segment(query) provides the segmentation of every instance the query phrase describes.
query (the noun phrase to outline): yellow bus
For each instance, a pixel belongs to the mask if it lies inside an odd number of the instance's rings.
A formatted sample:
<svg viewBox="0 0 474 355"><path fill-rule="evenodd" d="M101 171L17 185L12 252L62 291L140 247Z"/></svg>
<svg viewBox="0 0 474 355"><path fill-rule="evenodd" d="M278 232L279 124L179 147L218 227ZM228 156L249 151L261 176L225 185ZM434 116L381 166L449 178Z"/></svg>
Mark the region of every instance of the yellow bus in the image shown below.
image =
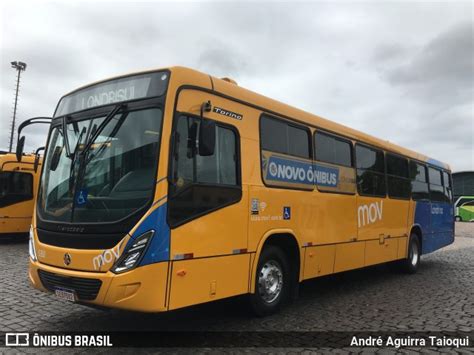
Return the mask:
<svg viewBox="0 0 474 355"><path fill-rule="evenodd" d="M265 315L277 311L284 303L297 297L299 283L304 280L395 260L410 274L416 271L422 255L454 242L454 230L450 170L448 165L328 120L291 107L240 87L232 79L215 77L181 66L116 77L80 88L62 97L57 105L49 134L31 236L29 277L34 287L70 301L145 312L162 312L247 293L256 314Z"/></svg>
<svg viewBox="0 0 474 355"><path fill-rule="evenodd" d="M31 224L34 206L35 193L38 187L39 173L35 164L36 156L35 154L30 154L23 156L22 161L18 162L15 154L6 152L0 152L0 238L17 239L27 239ZM41 160L36 163L41 166Z"/></svg>

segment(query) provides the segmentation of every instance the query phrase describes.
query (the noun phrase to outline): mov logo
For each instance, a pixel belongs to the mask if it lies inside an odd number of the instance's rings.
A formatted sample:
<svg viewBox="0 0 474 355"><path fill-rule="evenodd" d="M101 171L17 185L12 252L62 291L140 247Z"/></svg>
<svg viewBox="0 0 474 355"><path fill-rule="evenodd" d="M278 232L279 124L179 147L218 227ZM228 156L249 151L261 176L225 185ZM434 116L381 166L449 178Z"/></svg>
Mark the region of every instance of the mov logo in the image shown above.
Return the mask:
<svg viewBox="0 0 474 355"><path fill-rule="evenodd" d="M118 259L120 255L120 248L122 244L121 242L120 244L111 249L106 250L104 251L99 255L93 258L92 262L93 264L94 270L99 270L102 266Z"/></svg>
<svg viewBox="0 0 474 355"><path fill-rule="evenodd" d="M380 202L376 202L366 205L362 205L358 207L358 228L362 227L368 224L372 224L383 218L383 201L381 200Z"/></svg>

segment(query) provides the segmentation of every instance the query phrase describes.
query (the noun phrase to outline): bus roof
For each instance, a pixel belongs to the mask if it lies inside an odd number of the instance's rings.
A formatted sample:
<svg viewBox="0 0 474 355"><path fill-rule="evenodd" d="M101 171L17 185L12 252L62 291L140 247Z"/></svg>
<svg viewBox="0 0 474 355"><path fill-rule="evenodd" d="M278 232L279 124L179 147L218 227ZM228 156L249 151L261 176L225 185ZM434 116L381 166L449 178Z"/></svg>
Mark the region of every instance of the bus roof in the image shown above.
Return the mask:
<svg viewBox="0 0 474 355"><path fill-rule="evenodd" d="M249 90L232 83L229 79L225 78L225 80L191 69L185 67L175 66L176 67L163 68L126 74L99 81L81 87L67 94L66 96L81 89L107 81L117 79L131 75L144 74L164 70L169 70L172 74L170 80L170 87L177 89L183 85L194 85L200 87L204 87L208 89L258 107L265 111L291 119L335 133L345 137L363 142L373 146L415 159L445 169L450 170L449 165L445 163L379 138L370 135L346 126L324 118L293 107Z"/></svg>

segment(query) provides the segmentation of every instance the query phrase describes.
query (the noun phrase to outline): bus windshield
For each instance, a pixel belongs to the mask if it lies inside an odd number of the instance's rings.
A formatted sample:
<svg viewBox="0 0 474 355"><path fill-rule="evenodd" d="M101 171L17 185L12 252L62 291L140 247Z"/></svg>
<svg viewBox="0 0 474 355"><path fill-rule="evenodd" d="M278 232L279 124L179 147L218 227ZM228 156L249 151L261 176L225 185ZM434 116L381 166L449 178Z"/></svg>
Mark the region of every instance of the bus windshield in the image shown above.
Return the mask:
<svg viewBox="0 0 474 355"><path fill-rule="evenodd" d="M45 220L70 223L95 223L116 221L125 218L148 204L153 196L159 152L159 146L162 121L162 110L158 108L148 108L132 111L121 110L107 120L107 115L57 125L52 128L44 166L38 208L40 214ZM64 126L68 139L64 139Z"/></svg>
<svg viewBox="0 0 474 355"><path fill-rule="evenodd" d="M33 175L29 173L24 172L10 171L4 171L0 173L0 208L12 205L21 202L31 200L33 197Z"/></svg>

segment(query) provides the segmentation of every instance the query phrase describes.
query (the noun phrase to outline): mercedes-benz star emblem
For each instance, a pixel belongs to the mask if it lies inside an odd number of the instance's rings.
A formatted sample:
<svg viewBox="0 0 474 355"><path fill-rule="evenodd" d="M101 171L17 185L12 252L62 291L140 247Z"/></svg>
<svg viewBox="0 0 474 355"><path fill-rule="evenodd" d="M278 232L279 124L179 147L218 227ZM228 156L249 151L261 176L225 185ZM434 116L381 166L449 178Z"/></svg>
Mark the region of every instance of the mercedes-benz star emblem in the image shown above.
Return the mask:
<svg viewBox="0 0 474 355"><path fill-rule="evenodd" d="M64 263L66 266L70 265L71 261L71 257L69 253L66 253L64 256Z"/></svg>

